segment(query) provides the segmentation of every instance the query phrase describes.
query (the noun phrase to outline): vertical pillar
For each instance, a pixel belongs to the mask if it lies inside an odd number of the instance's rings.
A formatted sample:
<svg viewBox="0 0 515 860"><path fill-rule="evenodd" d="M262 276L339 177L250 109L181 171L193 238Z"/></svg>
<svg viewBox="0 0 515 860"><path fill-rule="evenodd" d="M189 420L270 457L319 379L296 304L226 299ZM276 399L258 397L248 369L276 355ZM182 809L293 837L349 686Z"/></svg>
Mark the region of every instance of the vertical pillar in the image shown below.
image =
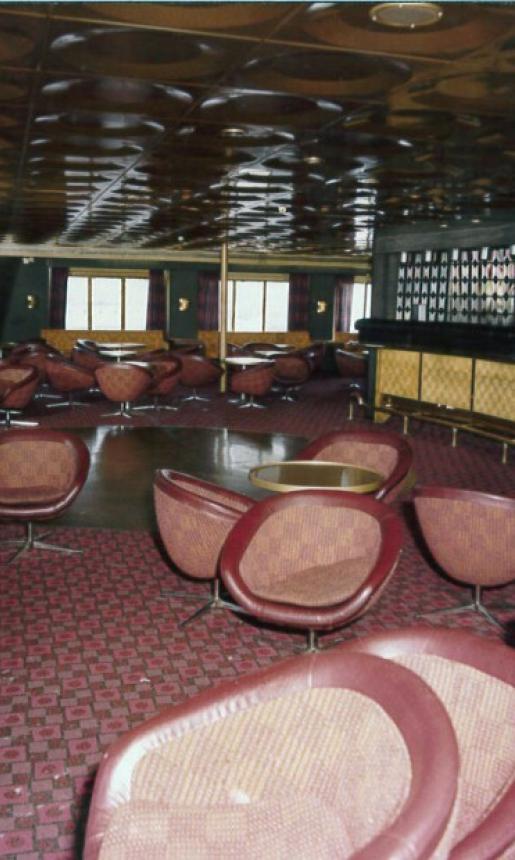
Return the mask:
<svg viewBox="0 0 515 860"><path fill-rule="evenodd" d="M222 245L221 250L220 307L219 360L223 363L226 357L227 351L227 302L228 280L228 248L226 240ZM220 379L220 391L225 393L227 386L227 375L225 372Z"/></svg>

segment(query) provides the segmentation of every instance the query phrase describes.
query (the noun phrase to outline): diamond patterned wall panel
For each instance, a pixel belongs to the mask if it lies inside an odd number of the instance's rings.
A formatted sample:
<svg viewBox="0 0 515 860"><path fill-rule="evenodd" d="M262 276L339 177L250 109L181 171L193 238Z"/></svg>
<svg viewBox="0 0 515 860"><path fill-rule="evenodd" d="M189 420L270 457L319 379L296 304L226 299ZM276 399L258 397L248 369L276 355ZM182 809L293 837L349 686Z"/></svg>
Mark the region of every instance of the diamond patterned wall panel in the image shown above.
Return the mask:
<svg viewBox="0 0 515 860"><path fill-rule="evenodd" d="M515 421L515 365L492 361L476 360L473 408L476 412L495 416L504 419Z"/></svg>
<svg viewBox="0 0 515 860"><path fill-rule="evenodd" d="M473 360L469 358L431 354L423 354L422 359L421 400L432 403L443 404L461 409L471 409L472 376Z"/></svg>

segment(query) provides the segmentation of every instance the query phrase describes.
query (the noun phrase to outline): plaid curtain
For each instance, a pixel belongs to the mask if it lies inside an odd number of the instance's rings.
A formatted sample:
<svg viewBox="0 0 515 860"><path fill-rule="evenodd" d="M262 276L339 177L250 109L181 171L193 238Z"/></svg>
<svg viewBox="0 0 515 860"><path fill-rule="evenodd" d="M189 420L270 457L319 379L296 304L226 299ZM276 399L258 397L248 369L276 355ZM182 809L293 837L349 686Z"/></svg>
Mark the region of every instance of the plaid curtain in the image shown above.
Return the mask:
<svg viewBox="0 0 515 860"><path fill-rule="evenodd" d="M335 332L350 332L351 311L353 287L353 279L351 275L344 275L335 277L334 306L334 312Z"/></svg>
<svg viewBox="0 0 515 860"><path fill-rule="evenodd" d="M160 330L164 330L166 326L166 289L165 274L163 270L159 269L149 269L149 285L147 305L147 311L146 326L147 330L155 329Z"/></svg>
<svg viewBox="0 0 515 860"><path fill-rule="evenodd" d="M305 330L309 328L309 275L304 273L295 273L290 275L289 283L288 331Z"/></svg>
<svg viewBox="0 0 515 860"><path fill-rule="evenodd" d="M210 272L200 272L198 280L198 326L200 330L219 330L219 278L218 273Z"/></svg>
<svg viewBox="0 0 515 860"><path fill-rule="evenodd" d="M52 267L51 270L49 299L49 328L63 329L65 325L67 285L69 270L67 267Z"/></svg>

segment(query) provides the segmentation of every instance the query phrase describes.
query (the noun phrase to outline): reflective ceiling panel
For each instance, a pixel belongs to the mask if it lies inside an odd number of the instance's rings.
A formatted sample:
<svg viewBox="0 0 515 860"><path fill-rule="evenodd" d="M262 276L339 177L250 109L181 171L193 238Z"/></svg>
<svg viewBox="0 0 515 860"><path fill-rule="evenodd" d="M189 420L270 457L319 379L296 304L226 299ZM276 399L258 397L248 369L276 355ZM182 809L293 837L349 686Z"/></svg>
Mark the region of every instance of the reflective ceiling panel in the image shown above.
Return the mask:
<svg viewBox="0 0 515 860"><path fill-rule="evenodd" d="M227 239L230 249L251 253L334 255L370 252L375 228L381 225L491 221L513 217L515 149L515 3L419 3L424 14L410 22L408 4L386 4L386 24L373 3L0 3L0 247L119 249L123 251L209 251Z"/></svg>

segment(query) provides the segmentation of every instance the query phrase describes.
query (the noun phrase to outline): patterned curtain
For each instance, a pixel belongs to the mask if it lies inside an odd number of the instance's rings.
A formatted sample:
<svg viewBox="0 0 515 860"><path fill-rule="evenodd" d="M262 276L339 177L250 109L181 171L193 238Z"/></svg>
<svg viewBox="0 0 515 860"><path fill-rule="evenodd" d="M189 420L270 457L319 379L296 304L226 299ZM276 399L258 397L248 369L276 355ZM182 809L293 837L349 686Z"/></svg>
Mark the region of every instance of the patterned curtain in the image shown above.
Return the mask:
<svg viewBox="0 0 515 860"><path fill-rule="evenodd" d="M288 331L306 330L309 326L309 275L304 273L295 273L290 275L289 283Z"/></svg>
<svg viewBox="0 0 515 860"><path fill-rule="evenodd" d="M342 275L335 278L334 305L334 312L335 332L349 332L350 330L353 287L353 277L350 275Z"/></svg>
<svg viewBox="0 0 515 860"><path fill-rule="evenodd" d="M66 307L67 285L69 270L67 267L51 267L49 303L49 328L64 329L65 325Z"/></svg>
<svg viewBox="0 0 515 860"><path fill-rule="evenodd" d="M198 326L200 330L219 330L219 277L217 273L211 272L200 272L198 280Z"/></svg>
<svg viewBox="0 0 515 860"><path fill-rule="evenodd" d="M160 269L150 269L149 274L149 285L147 305L147 311L146 326L147 330L164 330L166 326L166 284L164 271Z"/></svg>

